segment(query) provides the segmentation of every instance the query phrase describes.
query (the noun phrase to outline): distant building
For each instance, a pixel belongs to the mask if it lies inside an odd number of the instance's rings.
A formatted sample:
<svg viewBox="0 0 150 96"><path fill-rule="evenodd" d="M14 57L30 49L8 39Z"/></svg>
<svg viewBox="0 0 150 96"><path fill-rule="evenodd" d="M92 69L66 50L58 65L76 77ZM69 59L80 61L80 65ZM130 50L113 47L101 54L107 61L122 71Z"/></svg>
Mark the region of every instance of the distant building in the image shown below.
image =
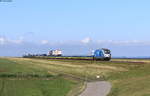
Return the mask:
<svg viewBox="0 0 150 96"><path fill-rule="evenodd" d="M60 50L50 50L48 53L49 56L62 56L62 51Z"/></svg>

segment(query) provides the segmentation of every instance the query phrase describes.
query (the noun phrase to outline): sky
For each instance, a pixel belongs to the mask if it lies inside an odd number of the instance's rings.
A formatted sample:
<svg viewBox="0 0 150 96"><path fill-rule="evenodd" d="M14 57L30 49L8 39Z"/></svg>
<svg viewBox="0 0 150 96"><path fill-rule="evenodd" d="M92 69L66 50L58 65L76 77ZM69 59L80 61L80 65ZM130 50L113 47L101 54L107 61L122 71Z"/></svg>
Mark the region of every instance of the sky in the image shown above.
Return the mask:
<svg viewBox="0 0 150 96"><path fill-rule="evenodd" d="M46 53L52 49L61 49L65 55L90 55L91 51L99 48L109 48L112 52L112 56L125 56L129 57L134 56L150 56L150 20L150 5L150 0L43 0L12 0L12 2L0 2L0 56L21 56L27 53Z"/></svg>

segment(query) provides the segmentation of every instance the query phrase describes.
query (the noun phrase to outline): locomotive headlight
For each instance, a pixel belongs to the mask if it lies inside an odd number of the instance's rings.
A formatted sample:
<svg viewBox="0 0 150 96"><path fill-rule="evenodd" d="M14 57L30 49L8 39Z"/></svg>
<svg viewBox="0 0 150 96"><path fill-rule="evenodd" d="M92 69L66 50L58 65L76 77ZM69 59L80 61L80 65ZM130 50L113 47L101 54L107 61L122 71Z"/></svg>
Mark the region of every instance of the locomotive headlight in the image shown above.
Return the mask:
<svg viewBox="0 0 150 96"><path fill-rule="evenodd" d="M110 54L106 54L103 56L107 57L110 57Z"/></svg>

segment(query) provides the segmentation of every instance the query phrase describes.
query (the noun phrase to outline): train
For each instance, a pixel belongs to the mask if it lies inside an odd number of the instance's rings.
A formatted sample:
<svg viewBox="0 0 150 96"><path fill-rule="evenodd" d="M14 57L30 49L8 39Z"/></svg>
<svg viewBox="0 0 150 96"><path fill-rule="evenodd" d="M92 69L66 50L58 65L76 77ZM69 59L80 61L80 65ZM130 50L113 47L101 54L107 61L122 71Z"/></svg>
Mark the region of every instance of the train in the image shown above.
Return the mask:
<svg viewBox="0 0 150 96"><path fill-rule="evenodd" d="M107 61L111 60L111 51L110 50L105 48L100 48L102 49L97 49L93 51L91 56L64 56L62 55L62 51L60 50L51 50L47 53L49 54L31 54L25 55L22 57L38 57L52 59L71 59L76 60L74 59L81 60L98 60Z"/></svg>

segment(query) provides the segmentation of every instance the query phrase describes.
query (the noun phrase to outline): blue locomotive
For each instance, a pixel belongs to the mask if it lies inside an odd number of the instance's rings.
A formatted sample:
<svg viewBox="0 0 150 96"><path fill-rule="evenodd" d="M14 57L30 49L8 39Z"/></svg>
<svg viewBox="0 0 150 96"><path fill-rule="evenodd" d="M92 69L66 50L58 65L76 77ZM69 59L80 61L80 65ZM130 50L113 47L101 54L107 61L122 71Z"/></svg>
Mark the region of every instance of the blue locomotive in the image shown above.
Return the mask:
<svg viewBox="0 0 150 96"><path fill-rule="evenodd" d="M95 60L104 60L109 61L111 58L111 51L109 49L103 48L102 49L98 49L94 51L93 58Z"/></svg>

